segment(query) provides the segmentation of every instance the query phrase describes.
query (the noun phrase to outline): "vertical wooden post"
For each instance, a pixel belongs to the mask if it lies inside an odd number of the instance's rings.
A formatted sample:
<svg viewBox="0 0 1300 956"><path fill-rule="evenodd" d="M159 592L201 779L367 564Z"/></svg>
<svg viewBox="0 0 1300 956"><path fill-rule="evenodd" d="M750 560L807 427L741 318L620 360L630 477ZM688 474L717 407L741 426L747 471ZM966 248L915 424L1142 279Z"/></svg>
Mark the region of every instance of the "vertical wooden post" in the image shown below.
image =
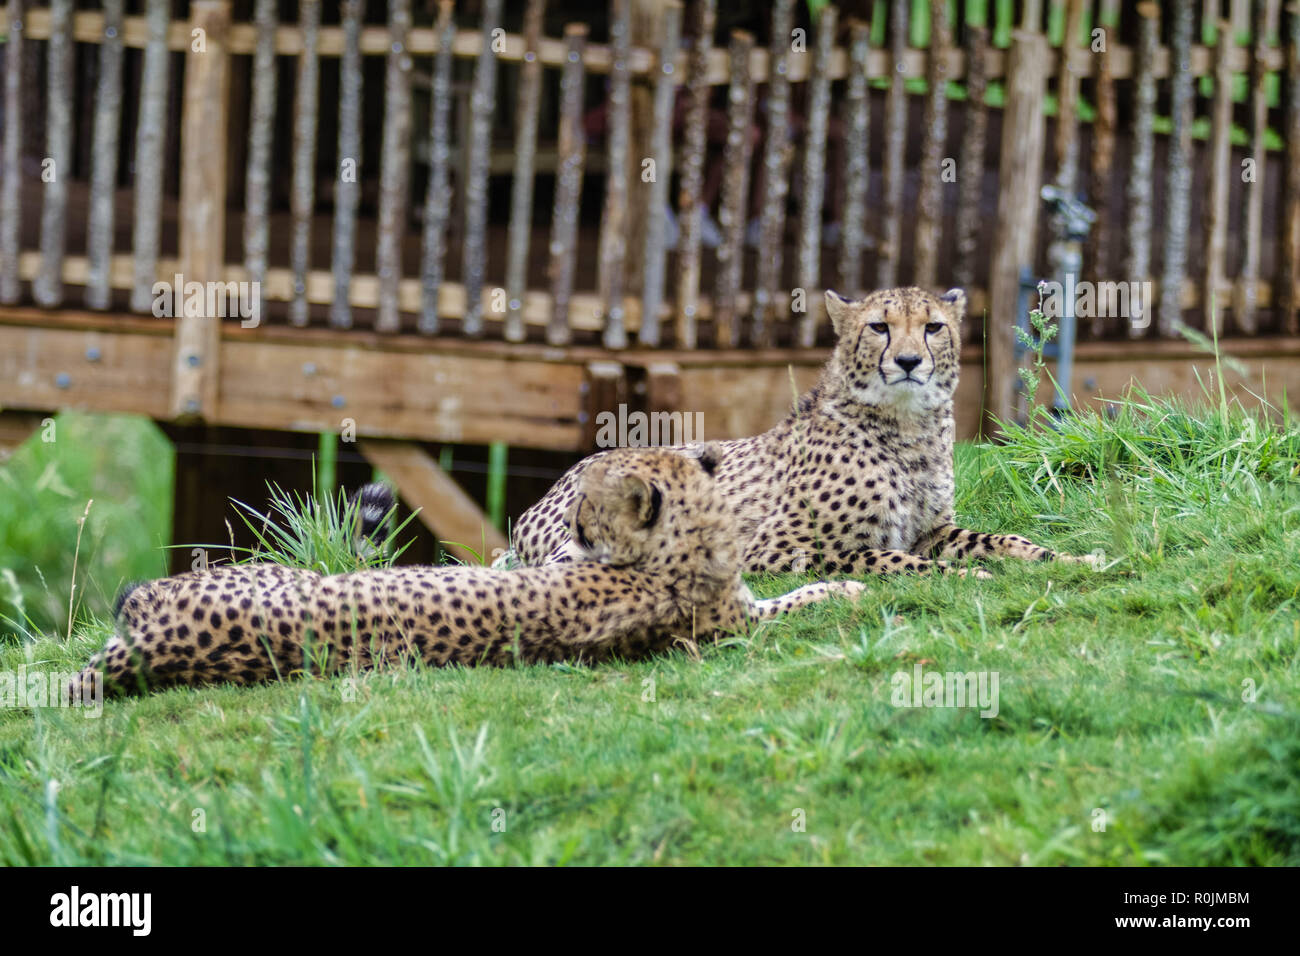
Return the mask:
<svg viewBox="0 0 1300 956"><path fill-rule="evenodd" d="M343 0L341 14L344 48L340 63L340 81L338 152L335 165L332 270L335 290L330 305L330 325L337 328L351 328L352 314L349 300L354 266L357 210L360 199L363 71L360 50L360 34L365 14L365 0Z"/></svg>
<svg viewBox="0 0 1300 956"><path fill-rule="evenodd" d="M641 322L638 337L639 344L649 347L657 347L660 340L660 311L664 300L666 255L664 232L667 212L672 161L671 131L676 91L676 57L680 42L682 4L674 0L664 0L660 13L657 58L647 157L654 160L656 171L646 197L632 202L633 211L642 200L646 208L643 253ZM635 249L635 241L629 248Z"/></svg>
<svg viewBox="0 0 1300 956"><path fill-rule="evenodd" d="M1245 249L1234 299L1234 317L1237 327L1246 334L1254 334L1257 328L1256 308L1262 251L1262 225L1267 155L1265 136L1268 124L1267 80L1269 73L1266 63L1269 36L1277 29L1279 0L1256 0L1252 5L1251 31L1252 35L1250 122L1251 139L1250 156L1254 165L1254 179L1248 182L1244 233Z"/></svg>
<svg viewBox="0 0 1300 956"><path fill-rule="evenodd" d="M1112 67L1113 44L1118 42L1119 8L1118 0L1101 0L1099 7L1099 24L1105 31L1105 50L1099 55L1096 88L1097 111L1091 155L1089 193L1098 216L1089 237L1084 260L1093 276L1100 280L1108 279L1112 228L1109 201L1114 160L1117 117L1116 90ZM1098 316L1091 321L1091 333L1094 338L1101 338L1106 332L1106 319Z"/></svg>
<svg viewBox="0 0 1300 956"><path fill-rule="evenodd" d="M1185 278L1192 178L1191 162L1192 158L1191 130L1194 108L1194 85L1190 63L1194 14L1191 4L1175 4L1170 47L1171 111L1172 124L1166 168L1166 194L1162 272L1158 324L1160 335L1173 336L1182 324L1180 294Z"/></svg>
<svg viewBox="0 0 1300 956"><path fill-rule="evenodd" d="M430 165L426 196L421 258L421 311L417 329L424 334L436 334L439 329L439 293L445 269L446 229L451 209L449 129L452 73L452 47L455 31L452 0L440 0L436 28L438 44L433 73L429 143Z"/></svg>
<svg viewBox="0 0 1300 956"><path fill-rule="evenodd" d="M1159 42L1160 19L1160 5L1148 0L1138 5L1139 23L1134 91L1134 106L1133 147L1128 175L1126 203L1128 213L1126 271L1130 281L1148 281L1154 274L1151 261L1151 244L1154 167L1154 120L1157 92L1154 71L1154 61ZM1130 323L1129 336L1138 339L1145 335L1147 326ZM1144 308L1148 323L1153 304L1147 303Z"/></svg>
<svg viewBox="0 0 1300 956"><path fill-rule="evenodd" d="M566 55L561 77L561 99L558 138L558 163L552 220L549 275L551 281L552 309L546 335L548 344L559 345L571 342L572 332L569 322L569 311L575 271L578 217L585 160L585 140L582 127L585 66L583 59L589 30L585 24L575 23L565 27Z"/></svg>
<svg viewBox="0 0 1300 956"><path fill-rule="evenodd" d="M607 151L606 196L600 231L598 281L604 325L604 346L613 349L622 349L628 345L624 317L624 267L625 263L628 201L628 153L630 133L630 45L629 0L610 0L610 38L611 64L607 113Z"/></svg>
<svg viewBox="0 0 1300 956"><path fill-rule="evenodd" d="M529 0L524 19L525 55L520 71L519 96L515 126L515 162L512 179L506 274L507 313L503 337L510 342L524 341L526 337L523 303L527 287L528 252L531 238L536 149L541 85L542 65L537 55L546 0Z"/></svg>
<svg viewBox="0 0 1300 956"><path fill-rule="evenodd" d="M772 29L769 49L766 133L763 144L762 183L760 191L761 219L758 259L760 265L754 292L752 323L752 344L759 348L771 344L771 327L775 314L775 299L782 280L785 233L785 210L788 192L788 176L792 147L789 141L790 84L788 71L793 15L793 0L774 0L772 7Z"/></svg>
<svg viewBox="0 0 1300 956"><path fill-rule="evenodd" d="M289 321L296 326L306 326L309 319L309 306L306 296L307 273L309 268L311 222L315 197L315 169L319 100L319 63L318 44L321 13L319 0L301 0L299 7L299 26L302 36L302 46L298 59L294 102L292 180L290 205L292 222L290 253L293 287L289 308Z"/></svg>
<svg viewBox="0 0 1300 956"><path fill-rule="evenodd" d="M946 58L951 46L951 31L947 16L947 0L931 0L931 32L927 58L928 64L927 77L928 89L925 116L917 209L918 215L914 244L915 252L914 284L922 288L933 291L940 282L939 269L943 211L943 165L946 152L948 114Z"/></svg>
<svg viewBox="0 0 1300 956"><path fill-rule="evenodd" d="M1003 118L998 203L990 281L990 301L985 328L985 410L988 428L1012 417L1016 376L1014 333L1018 303L1020 269L1033 262L1038 221L1045 127L1043 104L1051 56L1045 36L1018 30L1013 35L1007 66L1007 95Z"/></svg>
<svg viewBox="0 0 1300 956"><path fill-rule="evenodd" d="M124 0L106 0L104 30L100 48L98 87L95 104L91 194L87 236L88 275L84 295L87 307L106 310L111 300L110 267L114 235L114 214L121 118Z"/></svg>
<svg viewBox="0 0 1300 956"><path fill-rule="evenodd" d="M22 194L23 82L23 60L26 43L24 36L24 3L20 0L11 0L5 9L6 29L6 48L4 78L4 123L3 146L0 156L0 215L0 302L7 304L16 302L20 296L19 266Z"/></svg>
<svg viewBox="0 0 1300 956"><path fill-rule="evenodd" d="M687 86L689 102L683 138L678 213L680 225L678 256L676 343L679 348L696 348L699 298L703 187L709 101L713 89L708 84L708 60L712 45L716 13L716 0L697 0L688 60Z"/></svg>
<svg viewBox="0 0 1300 956"><path fill-rule="evenodd" d="M57 0L50 7L50 36L47 53L47 115L46 162L54 176L44 181L40 237L40 270L32 284L33 297L38 304L47 308L59 307L63 299L62 269L65 249L68 185L72 172L73 48L72 33L73 3L69 0Z"/></svg>
<svg viewBox="0 0 1300 956"><path fill-rule="evenodd" d="M651 202L657 197L655 184L642 181L644 159L655 158L656 175L671 168L671 162L654 151L655 122L659 84L664 75L658 57L646 75L632 75L629 102L630 122L627 176L630 185L625 256L625 282L628 295L644 296L644 268L649 260L648 249ZM660 50L669 25L665 20L671 16L676 17L675 31L680 29L682 7L678 0L632 0L630 12L630 44L633 49ZM672 55L675 60L678 49L675 39Z"/></svg>
<svg viewBox="0 0 1300 956"><path fill-rule="evenodd" d="M1225 263L1228 229L1232 110L1232 75L1230 59L1234 44L1231 24L1225 20L1217 22L1218 33L1215 57L1213 106L1212 110L1210 162L1211 174L1208 225L1208 240L1203 281L1203 304L1207 330L1222 331L1223 313L1227 300L1222 293L1227 289Z"/></svg>
<svg viewBox="0 0 1300 956"><path fill-rule="evenodd" d="M487 234L488 188L492 117L494 112L497 69L497 55L494 49L493 31L501 25L502 0L483 0L482 44L476 61L470 110L471 116L467 177L465 183L465 234L463 248L462 271L466 300L462 329L464 336L475 337L482 335L484 327L482 297L488 254Z"/></svg>
<svg viewBox="0 0 1300 956"><path fill-rule="evenodd" d="M412 61L407 47L411 21L410 0L389 0L389 48L386 65L384 122L382 135L381 178L378 245L376 255L378 278L378 305L375 327L378 332L396 332L400 329L399 292L402 264L402 248L407 220L410 168L410 80Z"/></svg>
<svg viewBox="0 0 1300 956"><path fill-rule="evenodd" d="M862 255L865 244L864 229L870 174L869 157L870 101L867 80L868 59L870 50L870 28L862 21L851 21L849 41L849 65L843 101L844 165L845 197L839 258L840 291L854 297L862 291Z"/></svg>
<svg viewBox="0 0 1300 956"><path fill-rule="evenodd" d="M804 146L804 181L800 204L799 239L796 280L804 292L804 313L800 316L796 329L796 345L810 349L815 343L817 327L824 307L824 296L816 294L824 287L821 281L822 216L825 196L826 156L830 101L830 66L839 14L835 6L826 6L821 10L816 26L816 39L807 102L807 123Z"/></svg>
<svg viewBox="0 0 1300 956"><path fill-rule="evenodd" d="M224 264L226 177L226 140L229 100L229 56L227 40L231 14L231 0L194 0L191 6L191 45L187 53L183 97L181 142L180 265L184 283L220 281ZM177 315L171 412L175 416L214 415L217 401L220 315Z"/></svg>
<svg viewBox="0 0 1300 956"><path fill-rule="evenodd" d="M1026 31L1037 32L1042 29L1042 0L1023 0L1021 28Z"/></svg>
<svg viewBox="0 0 1300 956"><path fill-rule="evenodd" d="M739 344L738 313L736 301L742 283L744 258L744 235L747 223L749 187L749 170L752 157L751 132L754 108L754 85L749 64L755 43L748 31L732 31L730 46L730 83L727 138L724 156L725 168L720 216L723 241L719 248L714 300L715 343L720 348L734 348Z"/></svg>
<svg viewBox="0 0 1300 956"><path fill-rule="evenodd" d="M250 282L256 283L258 288L265 279L268 264L269 226L268 219L271 196L271 157L276 101L277 75L274 41L278 25L277 0L257 0L254 16L257 38L252 67L252 102L250 107L249 140L247 156L244 221L244 263Z"/></svg>
<svg viewBox="0 0 1300 956"><path fill-rule="evenodd" d="M1292 335L1300 333L1300 0L1292 0L1289 8L1286 47L1285 110L1283 128L1286 164L1283 199L1280 286L1279 304L1282 311L1281 330Z"/></svg>
<svg viewBox="0 0 1300 956"><path fill-rule="evenodd" d="M1057 165L1055 185L1069 193L1075 193L1078 176L1078 163L1079 141L1077 117L1081 78L1071 69L1070 54L1078 43L1085 0L1067 0L1066 24L1061 47L1058 77L1059 105L1055 135L1055 149Z"/></svg>
<svg viewBox="0 0 1300 956"><path fill-rule="evenodd" d="M959 191L956 229L957 239L957 259L955 277L958 286L968 288L976 282L975 263L979 251L984 219L981 208L982 202L988 119L986 97L988 85L986 60L989 48L989 30L986 23L975 25L967 23L968 38L965 46L967 99L965 105L965 123L958 169Z"/></svg>
<svg viewBox="0 0 1300 956"><path fill-rule="evenodd" d="M885 142L883 159L884 185L883 231L879 255L877 284L884 289L897 284L901 256L907 115L907 102L903 72L905 55L908 47L908 29L910 0L893 0L889 25L891 36L891 80L886 102Z"/></svg>

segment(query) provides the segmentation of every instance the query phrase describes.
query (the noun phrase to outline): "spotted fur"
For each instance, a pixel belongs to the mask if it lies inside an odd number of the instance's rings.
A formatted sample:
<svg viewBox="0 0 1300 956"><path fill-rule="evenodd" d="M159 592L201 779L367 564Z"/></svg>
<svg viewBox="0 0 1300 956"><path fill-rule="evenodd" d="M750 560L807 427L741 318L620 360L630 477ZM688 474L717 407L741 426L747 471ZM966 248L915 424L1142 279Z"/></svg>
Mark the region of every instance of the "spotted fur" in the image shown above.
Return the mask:
<svg viewBox="0 0 1300 956"><path fill-rule="evenodd" d="M720 490L737 512L743 567L750 571L814 570L819 573L950 570L950 560L991 557L1089 561L1049 551L1017 535L978 533L953 524L953 397L958 380L962 321L966 302L961 289L937 296L913 287L877 292L860 301L848 301L829 291L825 299L838 342L816 386L800 398L788 418L760 436L726 442L717 475ZM603 451L576 464L514 527L514 549L525 566L568 558L568 530L563 520L585 472L611 453Z"/></svg>
<svg viewBox="0 0 1300 956"><path fill-rule="evenodd" d="M632 658L748 630L752 623L834 595L854 596L864 588L860 582L820 582L771 600L757 601L742 581L735 517L716 484L717 446L704 446L691 456L658 450L622 450L585 470L566 513L571 540L581 543L576 562L506 572L476 567L400 567L332 576L270 564L237 565L179 575L137 586L124 596L118 618L118 633L73 682L68 691L77 700L81 683L103 669L106 685L126 690L226 681L247 684L303 672L332 673L351 667L364 669L398 661L420 661L431 666Z"/></svg>

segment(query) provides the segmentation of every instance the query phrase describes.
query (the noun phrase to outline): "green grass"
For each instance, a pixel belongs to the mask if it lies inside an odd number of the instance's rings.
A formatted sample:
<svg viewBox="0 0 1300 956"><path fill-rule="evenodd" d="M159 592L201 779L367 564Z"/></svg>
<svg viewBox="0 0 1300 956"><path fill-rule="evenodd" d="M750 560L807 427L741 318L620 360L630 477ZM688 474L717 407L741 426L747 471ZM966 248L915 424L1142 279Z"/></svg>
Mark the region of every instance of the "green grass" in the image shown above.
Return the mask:
<svg viewBox="0 0 1300 956"><path fill-rule="evenodd" d="M954 577L875 579L863 600L811 608L690 658L681 653L621 666L399 671L242 689L175 690L107 704L99 720L66 709L0 710L0 863L602 863L1292 864L1300 862L1300 428L1234 408L1188 409L1138 396L1113 418L1087 415L1016 431L1006 446L958 448L958 518L972 528L1024 533L1057 549L1106 552L1109 569L1002 562L988 581ZM983 720L971 709L893 707L890 679L919 662L928 670L999 672L999 714ZM72 638L0 643L0 671L29 661L70 671L109 634L101 617ZM805 580L795 575L752 582L763 597Z"/></svg>
<svg viewBox="0 0 1300 956"><path fill-rule="evenodd" d="M77 562L76 618L105 616L117 591L124 582L165 575L168 561L162 547L170 537L174 454L166 437L149 421L127 416L94 416L65 412L51 419L0 468L0 642L16 633L67 633L68 608L74 556ZM92 501L78 549L78 523Z"/></svg>

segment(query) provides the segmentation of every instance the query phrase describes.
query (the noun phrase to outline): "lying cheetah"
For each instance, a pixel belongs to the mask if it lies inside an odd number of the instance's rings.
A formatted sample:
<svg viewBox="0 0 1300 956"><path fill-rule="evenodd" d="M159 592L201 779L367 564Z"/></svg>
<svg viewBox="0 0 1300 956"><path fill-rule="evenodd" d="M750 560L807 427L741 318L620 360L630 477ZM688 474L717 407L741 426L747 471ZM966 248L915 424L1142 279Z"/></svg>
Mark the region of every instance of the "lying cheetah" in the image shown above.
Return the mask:
<svg viewBox="0 0 1300 956"><path fill-rule="evenodd" d="M960 289L937 296L913 287L876 292L859 301L849 301L828 290L825 300L838 342L817 384L799 399L789 417L761 436L727 442L717 477L719 488L738 514L745 570L776 572L809 568L820 573L951 570L943 559L1002 557L1091 561L1049 551L1015 535L978 533L953 525L953 396L959 373L960 329L966 298ZM602 452L577 463L515 526L513 538L518 561L527 566L565 559L568 554L566 515L585 472L611 452Z"/></svg>
<svg viewBox="0 0 1300 956"><path fill-rule="evenodd" d="M387 568L327 577L311 571L268 564L237 565L184 574L138 586L124 595L118 617L119 632L69 686L72 699L79 699L80 683L103 668L106 684L123 689L221 681L248 684L303 671L331 673L345 667L369 668L395 660L418 659L431 666L570 660L588 662L644 656L673 646L748 630L749 624L834 595L853 596L864 590L860 582L819 582L770 600L756 600L742 580L734 518L713 477L720 448L712 443L691 456L661 450L625 449L583 472L565 521L585 560L507 572L467 566Z"/></svg>

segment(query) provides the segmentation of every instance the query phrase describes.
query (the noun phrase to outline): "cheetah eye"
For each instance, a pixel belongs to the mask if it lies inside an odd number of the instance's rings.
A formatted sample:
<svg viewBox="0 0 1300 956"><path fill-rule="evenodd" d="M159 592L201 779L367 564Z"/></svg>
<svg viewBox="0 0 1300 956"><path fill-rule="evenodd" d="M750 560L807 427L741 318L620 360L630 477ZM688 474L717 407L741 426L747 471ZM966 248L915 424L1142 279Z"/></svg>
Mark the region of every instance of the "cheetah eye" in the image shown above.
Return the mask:
<svg viewBox="0 0 1300 956"><path fill-rule="evenodd" d="M575 536L578 544L585 550L592 551L592 544L588 538L580 522L575 522L574 528Z"/></svg>
<svg viewBox="0 0 1300 956"><path fill-rule="evenodd" d="M926 334L933 334L939 332L944 327L942 322L931 322L926 324L925 328Z"/></svg>
<svg viewBox="0 0 1300 956"><path fill-rule="evenodd" d="M870 323L869 328L873 331L879 334L886 334L890 328L887 323Z"/></svg>

